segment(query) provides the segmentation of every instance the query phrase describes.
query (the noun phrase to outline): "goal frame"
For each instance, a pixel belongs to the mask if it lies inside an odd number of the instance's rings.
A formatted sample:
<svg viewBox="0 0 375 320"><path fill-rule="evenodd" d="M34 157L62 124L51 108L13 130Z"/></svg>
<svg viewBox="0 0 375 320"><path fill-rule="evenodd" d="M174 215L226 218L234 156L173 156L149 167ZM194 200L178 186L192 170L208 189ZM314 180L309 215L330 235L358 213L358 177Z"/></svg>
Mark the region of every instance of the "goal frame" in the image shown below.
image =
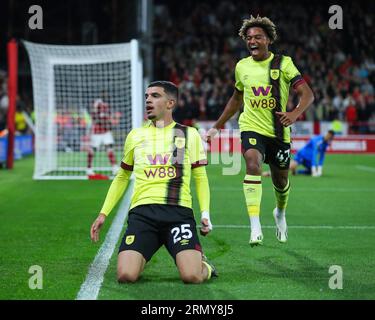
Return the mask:
<svg viewBox="0 0 375 320"><path fill-rule="evenodd" d="M51 55L44 62L45 75L48 86L48 97L41 96L38 81L36 75L37 70L36 65L31 58L28 49L31 46L50 46L54 48L69 49L76 50L80 48L89 49L92 53L96 50L104 50L111 47L124 45L126 43L83 46L47 45L34 43L23 40L22 42L29 54L31 67L33 90L33 100L34 106L42 105L42 99L47 99L47 105L47 118L53 119L53 114L56 110L55 101L55 82L54 67L58 65L83 65L114 62L129 61L129 58L118 56L107 60L101 56L100 59L94 55L89 57L76 56L66 57L62 57ZM53 175L47 173L57 170L57 149L56 140L57 134L56 126L53 121L46 121L47 126L46 131L42 134L38 125L38 115L41 116L41 110L36 110L35 141L35 161L33 179L40 180L85 180L89 178L87 175L76 175L72 174L68 175ZM131 129L142 126L143 116L143 110L142 106L143 96L143 65L140 51L139 40L133 39L128 43L130 46L130 60L131 114ZM41 157L46 157L48 161L44 161ZM39 151L43 148L43 152ZM46 140L43 139L47 136Z"/></svg>

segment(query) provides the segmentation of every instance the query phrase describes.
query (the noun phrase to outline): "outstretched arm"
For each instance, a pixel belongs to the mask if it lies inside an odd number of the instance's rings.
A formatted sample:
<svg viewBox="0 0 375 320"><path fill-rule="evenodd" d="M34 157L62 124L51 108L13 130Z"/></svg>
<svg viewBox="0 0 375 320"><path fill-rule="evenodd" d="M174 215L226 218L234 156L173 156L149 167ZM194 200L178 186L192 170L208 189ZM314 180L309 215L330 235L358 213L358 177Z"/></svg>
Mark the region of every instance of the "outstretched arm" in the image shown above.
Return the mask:
<svg viewBox="0 0 375 320"><path fill-rule="evenodd" d="M325 158L326 150L326 148L322 148L319 153L319 161L318 165L321 167L323 166Z"/></svg>
<svg viewBox="0 0 375 320"><path fill-rule="evenodd" d="M112 182L99 215L92 225L91 227L90 234L92 241L96 242L99 240L99 236L100 230L105 221L105 219L116 205L123 194L127 188L129 181L132 172L124 169L120 168L118 173Z"/></svg>
<svg viewBox="0 0 375 320"><path fill-rule="evenodd" d="M299 116L303 114L307 108L311 105L314 100L314 96L312 91L311 89L305 81L296 88L296 91L299 97L299 102L297 106L290 112L276 112L277 115L279 115L281 123L286 127L292 125L297 120Z"/></svg>
<svg viewBox="0 0 375 320"><path fill-rule="evenodd" d="M312 154L312 158L311 165L312 163L311 172L313 177L317 177L319 176L318 161L317 156L318 158L318 144L316 140L312 140L312 147L313 145Z"/></svg>
<svg viewBox="0 0 375 320"><path fill-rule="evenodd" d="M208 180L205 167L204 166L200 166L193 169L192 168L192 172L195 182L197 195L201 213L201 220L202 226L200 232L204 236L208 234L213 228L210 220L209 207L210 209L210 193Z"/></svg>
<svg viewBox="0 0 375 320"><path fill-rule="evenodd" d="M325 158L326 148L322 148L319 152L319 162L317 168L317 174L318 176L322 176L322 169L324 162Z"/></svg>
<svg viewBox="0 0 375 320"><path fill-rule="evenodd" d="M208 142L217 134L218 130L218 129L222 128L227 121L239 110L242 105L243 101L243 92L235 88L233 94L227 103L223 112L213 127L208 131L206 139Z"/></svg>

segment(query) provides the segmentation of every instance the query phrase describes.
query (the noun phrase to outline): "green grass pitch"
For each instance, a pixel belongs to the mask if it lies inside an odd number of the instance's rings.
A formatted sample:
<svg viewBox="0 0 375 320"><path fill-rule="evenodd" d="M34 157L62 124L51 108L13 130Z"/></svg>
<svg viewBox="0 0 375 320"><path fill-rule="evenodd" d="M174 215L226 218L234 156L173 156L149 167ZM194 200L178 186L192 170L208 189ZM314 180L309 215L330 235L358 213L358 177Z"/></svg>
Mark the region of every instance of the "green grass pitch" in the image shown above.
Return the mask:
<svg viewBox="0 0 375 320"><path fill-rule="evenodd" d="M194 299L204 300L255 299L375 299L375 155L327 155L323 178L316 178L299 176L290 178L292 186L287 214L289 237L287 244L279 244L276 239L272 214L274 199L270 178L263 178L263 194L261 220L265 237L263 246L252 248L248 245L249 235L248 220L242 191L243 169L239 175L223 176L221 165L209 165L208 170L211 191L211 217L214 227L212 234L200 239L205 253L218 269L219 277L201 285L185 285L179 280L178 271L164 247L157 253L146 267L139 283L121 286L116 280L117 244L97 299ZM14 171L0 170L0 299L75 299L80 288L86 277L89 267L102 243L116 213L117 207L107 220L99 244L92 244L89 238L89 228L101 206L111 181L32 181L34 159L30 157L16 162ZM43 270L43 289L31 290L28 285L30 276L29 267L39 265ZM332 290L329 286L330 277L329 268L334 265L342 266L343 289ZM198 208L195 200L195 213Z"/></svg>

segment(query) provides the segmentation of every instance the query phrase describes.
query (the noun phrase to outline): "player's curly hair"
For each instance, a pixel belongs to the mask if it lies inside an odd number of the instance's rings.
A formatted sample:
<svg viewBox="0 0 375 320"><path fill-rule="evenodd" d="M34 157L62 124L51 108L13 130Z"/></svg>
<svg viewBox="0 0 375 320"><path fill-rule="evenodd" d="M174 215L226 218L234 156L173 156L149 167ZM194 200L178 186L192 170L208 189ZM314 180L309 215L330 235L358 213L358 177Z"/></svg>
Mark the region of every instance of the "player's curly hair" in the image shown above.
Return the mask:
<svg viewBox="0 0 375 320"><path fill-rule="evenodd" d="M263 29L269 38L271 43L273 43L277 38L276 26L275 25L268 17L261 17L258 15L255 17L251 15L249 19L244 19L241 27L239 31L239 36L244 40L246 40L246 34L248 29L252 27L259 27Z"/></svg>

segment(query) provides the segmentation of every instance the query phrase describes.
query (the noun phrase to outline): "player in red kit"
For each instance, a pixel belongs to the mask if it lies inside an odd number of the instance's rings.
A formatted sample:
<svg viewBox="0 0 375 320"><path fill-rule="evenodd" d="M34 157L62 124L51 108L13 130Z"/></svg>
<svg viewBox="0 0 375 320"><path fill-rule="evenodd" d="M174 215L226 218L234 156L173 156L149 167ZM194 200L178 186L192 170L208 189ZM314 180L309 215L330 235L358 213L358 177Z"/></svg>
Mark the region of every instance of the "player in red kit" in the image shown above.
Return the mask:
<svg viewBox="0 0 375 320"><path fill-rule="evenodd" d="M94 175L94 171L92 168L92 164L93 160L96 150L98 150L102 144L104 145L110 162L112 166L112 174L114 175L117 173L118 167L116 164L116 160L113 148L114 144L114 139L111 131L112 127L112 117L110 109L109 104L105 102L101 99L94 100L93 108L93 112L91 113L92 123L92 131L89 150L88 151L88 158L87 175Z"/></svg>

